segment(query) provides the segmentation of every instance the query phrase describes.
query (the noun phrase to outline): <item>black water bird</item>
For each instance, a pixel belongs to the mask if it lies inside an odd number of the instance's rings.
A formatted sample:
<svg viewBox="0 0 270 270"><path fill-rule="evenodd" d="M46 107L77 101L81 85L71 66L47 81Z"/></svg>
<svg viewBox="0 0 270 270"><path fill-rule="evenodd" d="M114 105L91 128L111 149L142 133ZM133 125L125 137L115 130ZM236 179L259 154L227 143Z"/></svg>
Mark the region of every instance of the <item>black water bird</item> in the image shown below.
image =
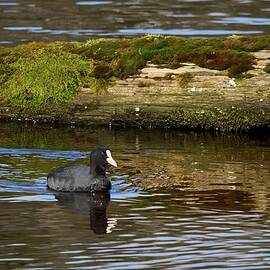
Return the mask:
<svg viewBox="0 0 270 270"><path fill-rule="evenodd" d="M115 161L112 157L111 152L105 145L99 145L91 151L90 158L90 167L85 165L73 165L63 166L55 169L50 172L47 177L47 184L48 188L53 190L67 192L102 192L107 191L111 189L111 183L110 179L106 174L106 167L109 163L113 166L117 167L117 163Z"/></svg>

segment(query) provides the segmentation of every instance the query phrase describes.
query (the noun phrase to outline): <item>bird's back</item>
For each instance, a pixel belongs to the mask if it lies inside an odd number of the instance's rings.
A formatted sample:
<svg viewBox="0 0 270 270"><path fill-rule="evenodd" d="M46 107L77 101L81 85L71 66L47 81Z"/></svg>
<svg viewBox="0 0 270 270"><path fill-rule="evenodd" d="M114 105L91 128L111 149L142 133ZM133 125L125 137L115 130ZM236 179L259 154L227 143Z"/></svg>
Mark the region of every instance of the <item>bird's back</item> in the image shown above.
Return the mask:
<svg viewBox="0 0 270 270"><path fill-rule="evenodd" d="M91 175L89 166L81 165L68 165L70 166L65 166L57 168L51 171L48 175L47 180L47 184L49 188L58 191L70 191L68 192L76 191L81 192L98 191L109 190L111 186L110 180L106 176L100 177L94 177Z"/></svg>

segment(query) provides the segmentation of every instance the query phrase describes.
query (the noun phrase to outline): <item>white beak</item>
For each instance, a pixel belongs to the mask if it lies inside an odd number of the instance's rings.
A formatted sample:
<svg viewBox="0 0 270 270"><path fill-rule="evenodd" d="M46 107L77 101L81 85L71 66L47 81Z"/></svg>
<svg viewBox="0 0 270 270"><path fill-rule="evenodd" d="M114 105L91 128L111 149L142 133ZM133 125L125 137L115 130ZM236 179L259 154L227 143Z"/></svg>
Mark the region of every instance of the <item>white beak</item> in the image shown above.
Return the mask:
<svg viewBox="0 0 270 270"><path fill-rule="evenodd" d="M115 167L117 167L117 165L116 161L112 158L111 151L110 150L106 150L107 159L106 159L108 163Z"/></svg>

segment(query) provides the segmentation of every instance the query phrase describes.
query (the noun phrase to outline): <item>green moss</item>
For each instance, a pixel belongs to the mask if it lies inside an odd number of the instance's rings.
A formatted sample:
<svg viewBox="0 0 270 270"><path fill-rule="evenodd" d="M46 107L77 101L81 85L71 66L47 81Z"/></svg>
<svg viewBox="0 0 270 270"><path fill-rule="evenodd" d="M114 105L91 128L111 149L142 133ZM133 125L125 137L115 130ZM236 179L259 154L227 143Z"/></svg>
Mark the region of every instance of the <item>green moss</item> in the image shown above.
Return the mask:
<svg viewBox="0 0 270 270"><path fill-rule="evenodd" d="M100 79L92 77L90 79L89 77L87 84L88 82L88 87L92 90L98 95L106 94L109 85L109 81L105 79L99 78Z"/></svg>
<svg viewBox="0 0 270 270"><path fill-rule="evenodd" d="M224 39L224 44L226 48L242 51L251 52L255 52L264 49L269 49L270 47L270 37L268 36L243 36L243 37L233 35L235 36L230 36Z"/></svg>
<svg viewBox="0 0 270 270"><path fill-rule="evenodd" d="M256 128L269 127L270 119L270 112L264 112L263 110L255 108L250 108L241 107L237 108L214 108L210 109L188 110L179 110L170 115L167 120L169 124L175 127L181 127L196 128L208 130L233 131L247 131Z"/></svg>
<svg viewBox="0 0 270 270"><path fill-rule="evenodd" d="M11 66L6 64L0 63L0 85L1 85L6 82L13 73L14 72L14 68Z"/></svg>
<svg viewBox="0 0 270 270"><path fill-rule="evenodd" d="M98 78L102 78L107 79L111 77L112 77L113 73L111 66L106 63L102 61L101 61L94 64L90 75L93 77Z"/></svg>
<svg viewBox="0 0 270 270"><path fill-rule="evenodd" d="M0 63L9 64L15 63L17 61L23 58L31 58L35 56L35 55L38 51L47 49L51 46L49 43L37 42L33 42L25 44L19 45L13 48L6 48L2 51L1 49L0 58Z"/></svg>
<svg viewBox="0 0 270 270"><path fill-rule="evenodd" d="M5 82L1 86L2 94L7 102L12 105L26 108L39 109L51 107L57 107L74 97L79 90L82 81L82 77L87 76L92 67L91 63L84 61L78 56L56 50L40 50L29 58L27 57L19 59L18 61L10 65L13 71Z"/></svg>
<svg viewBox="0 0 270 270"><path fill-rule="evenodd" d="M146 110L141 109L139 114L133 110L129 109L119 113L115 114L112 120L113 123L143 127L161 127L170 128L193 129L209 130L226 132L245 131L261 128L270 128L270 112L256 108L242 107L235 108L233 107L227 108L211 108L203 109L205 108L197 109L180 109L166 113L158 114L145 109Z"/></svg>
<svg viewBox="0 0 270 270"><path fill-rule="evenodd" d="M0 86L3 98L13 105L34 108L51 104L60 104L69 100L76 95L81 85L88 86L95 88L97 93L101 93L111 81L116 78L124 79L137 73L149 62L159 65L175 68L180 67L183 62L191 62L203 67L219 70L227 70L230 77L241 77L242 73L252 69L256 59L250 52L269 48L270 37L244 37L234 36L222 38L184 38L171 36L149 35L129 39L92 39L86 42L56 42L52 43L34 42L17 46L13 48L1 48L0 53Z"/></svg>
<svg viewBox="0 0 270 270"><path fill-rule="evenodd" d="M131 39L103 39L91 40L80 45L76 44L72 46L64 46L69 52L78 54L84 58L93 60L99 62L105 62L114 76L121 78L125 78L136 73L140 69L144 67L148 61L158 65L165 65L172 68L177 68L181 66L183 62L191 62L203 67L220 70L224 70L228 69L230 76L234 76L251 69L254 62L254 57L246 51L253 51L266 47L268 38L260 39L256 37L256 41L253 46L249 46L246 39L241 37L233 38L196 38L188 39L170 36L152 35L143 36Z"/></svg>
<svg viewBox="0 0 270 270"><path fill-rule="evenodd" d="M140 57L136 57L132 58L133 57L126 57L128 58L120 59L120 61L116 61L119 67L118 71L116 68L114 71L114 76L124 79L131 75L133 75L137 73L139 69L141 69L146 66L146 61Z"/></svg>
<svg viewBox="0 0 270 270"><path fill-rule="evenodd" d="M247 71L253 68L253 64L255 63L255 57L245 52L232 51L221 49L222 50L217 50L210 47L206 48L205 47L200 50L196 50L188 53L179 53L175 55L174 62L178 58L178 62L193 62L199 66L211 69L220 70L224 70L228 69L228 73L230 77L234 77L239 74L243 72Z"/></svg>

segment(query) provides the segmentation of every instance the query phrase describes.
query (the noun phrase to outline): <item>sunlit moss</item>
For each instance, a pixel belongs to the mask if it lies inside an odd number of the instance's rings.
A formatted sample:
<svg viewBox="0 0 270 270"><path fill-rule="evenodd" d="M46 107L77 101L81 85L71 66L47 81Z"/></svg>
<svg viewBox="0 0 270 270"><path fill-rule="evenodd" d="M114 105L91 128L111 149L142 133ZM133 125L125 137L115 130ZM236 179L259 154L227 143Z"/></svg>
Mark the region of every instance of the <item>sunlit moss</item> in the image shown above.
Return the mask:
<svg viewBox="0 0 270 270"><path fill-rule="evenodd" d="M88 79L88 85L90 89L94 91L97 95L106 94L109 85L109 81L105 80L107 79L97 78L92 77Z"/></svg>
<svg viewBox="0 0 270 270"><path fill-rule="evenodd" d="M139 69L144 67L148 61L160 65L165 65L172 68L179 68L183 62L191 62L203 67L220 70L224 70L228 69L229 75L233 77L252 68L255 61L254 56L246 52L268 47L267 38L265 37L266 41L257 37L253 47L250 45L251 41L241 37L237 38L193 38L189 39L178 37L156 35L147 35L145 36L129 39L99 39L91 40L78 46L64 46L69 52L78 54L85 59L91 59L98 62L105 62L112 72L113 76L124 78L137 72Z"/></svg>
<svg viewBox="0 0 270 270"><path fill-rule="evenodd" d="M10 104L19 107L37 109L48 107L56 107L73 98L79 90L82 82L82 77L87 75L90 71L92 67L90 62L83 61L80 57L69 53L53 50L40 50L30 57L22 58L10 65L12 71L1 86L1 93L6 101Z"/></svg>
<svg viewBox="0 0 270 270"><path fill-rule="evenodd" d="M77 94L81 85L96 89L98 94L114 79L124 79L139 72L148 62L177 69L185 62L194 63L202 67L219 70L227 70L229 77L239 77L242 73L252 69L256 59L250 52L269 48L270 37L249 37L233 36L222 38L185 38L172 36L152 35L146 35L129 39L92 39L85 42L56 42L52 43L34 42L17 46L13 48L0 48L0 85L2 97L12 105L30 108L37 108L49 105L58 105L71 99Z"/></svg>
<svg viewBox="0 0 270 270"><path fill-rule="evenodd" d="M110 65L103 61L99 61L94 64L92 69L91 72L91 76L97 78L102 78L107 79L113 76L113 71Z"/></svg>

